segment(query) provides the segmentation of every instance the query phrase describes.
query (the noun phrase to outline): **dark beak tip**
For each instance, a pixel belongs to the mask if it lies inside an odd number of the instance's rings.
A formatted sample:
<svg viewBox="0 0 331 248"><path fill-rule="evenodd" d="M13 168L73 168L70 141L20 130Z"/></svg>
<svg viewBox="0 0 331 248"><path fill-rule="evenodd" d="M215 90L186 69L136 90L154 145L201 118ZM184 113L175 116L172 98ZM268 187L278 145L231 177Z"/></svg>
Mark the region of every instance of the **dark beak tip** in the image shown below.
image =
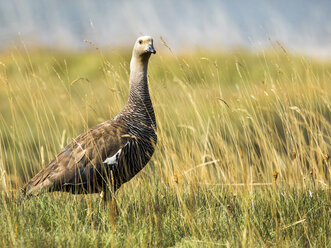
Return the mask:
<svg viewBox="0 0 331 248"><path fill-rule="evenodd" d="M156 51L153 46L149 46L146 50L146 52L155 54L156 52Z"/></svg>

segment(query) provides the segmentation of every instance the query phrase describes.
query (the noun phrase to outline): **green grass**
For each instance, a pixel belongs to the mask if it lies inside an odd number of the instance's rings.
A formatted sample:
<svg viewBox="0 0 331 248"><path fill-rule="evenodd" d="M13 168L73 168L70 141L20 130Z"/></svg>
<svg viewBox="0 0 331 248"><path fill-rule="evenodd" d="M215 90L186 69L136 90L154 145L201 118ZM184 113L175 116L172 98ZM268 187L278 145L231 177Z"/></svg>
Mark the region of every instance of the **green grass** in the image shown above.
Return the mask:
<svg viewBox="0 0 331 248"><path fill-rule="evenodd" d="M179 194L177 186L174 190L166 187L156 188L152 184L148 187L127 190L126 194L119 193L118 202L120 209L113 228L106 211L99 207L99 201L94 197L76 197L66 194L43 195L39 198L26 202L21 206L17 206L10 200L2 199L1 208L6 207L0 216L3 224L0 240L3 245L31 247L53 247L62 246L91 247L89 246L104 247L112 246L119 247L146 246L213 247L221 245L233 247L248 246L255 246L259 247L272 246L307 247L311 246L322 247L327 247L330 241L330 224L328 200L328 193L324 190L312 190L312 196L307 192L295 190L286 190L279 188L272 190L258 189L252 194L246 191L216 187L202 187L186 185Z"/></svg>
<svg viewBox="0 0 331 248"><path fill-rule="evenodd" d="M166 50L151 58L149 70L150 90L157 118L159 143L151 161L144 170L117 192L118 215L113 219L109 210L100 207L98 195L76 196L65 193L48 193L21 203L18 191L27 180L49 162L74 137L98 123L114 117L124 105L128 96L129 52L100 51L64 52L45 50L17 50L2 52L0 62L0 188L2 192L0 203L0 247L123 247L149 246L204 247L226 246L231 247L331 247L330 177L331 127L331 63L290 54L276 47L265 52L255 53L241 50L224 53L197 52L190 54L174 55Z"/></svg>

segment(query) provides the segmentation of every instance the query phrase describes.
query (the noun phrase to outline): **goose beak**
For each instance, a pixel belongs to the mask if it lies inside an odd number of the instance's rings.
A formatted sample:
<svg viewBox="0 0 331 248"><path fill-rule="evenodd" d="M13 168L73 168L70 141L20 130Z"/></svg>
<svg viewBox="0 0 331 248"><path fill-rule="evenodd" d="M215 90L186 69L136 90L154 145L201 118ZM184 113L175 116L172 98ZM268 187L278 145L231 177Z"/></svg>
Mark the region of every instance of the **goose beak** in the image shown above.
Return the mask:
<svg viewBox="0 0 331 248"><path fill-rule="evenodd" d="M151 43L150 45L149 43L147 50L146 48L146 52L147 52L155 54L156 52L156 51Z"/></svg>

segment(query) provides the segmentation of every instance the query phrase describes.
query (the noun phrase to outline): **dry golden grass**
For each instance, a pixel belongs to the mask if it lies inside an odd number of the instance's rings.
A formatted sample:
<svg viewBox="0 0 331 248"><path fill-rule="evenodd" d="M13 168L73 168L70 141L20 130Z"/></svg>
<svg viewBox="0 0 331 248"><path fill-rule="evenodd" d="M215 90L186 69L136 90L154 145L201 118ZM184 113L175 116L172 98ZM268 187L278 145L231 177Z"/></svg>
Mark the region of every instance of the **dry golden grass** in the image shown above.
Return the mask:
<svg viewBox="0 0 331 248"><path fill-rule="evenodd" d="M118 191L117 196L120 212L115 222L115 232L107 218L107 213L98 208L98 199L94 196L74 196L56 193L41 196L22 205L16 205L11 196L33 175L49 162L72 138L98 123L114 117L124 105L128 96L129 52L103 52L99 50L73 53L40 50L32 51L11 51L2 54L0 62L0 186L3 192L1 222L5 231L0 236L0 244L7 246L116 246L120 245L161 246L250 246L307 246L327 247L330 243L330 136L331 64L285 53L281 48L255 54L245 51L214 54L201 52L192 54L175 55L166 51L151 58L149 77L151 94L157 118L159 143L152 160L143 171Z"/></svg>

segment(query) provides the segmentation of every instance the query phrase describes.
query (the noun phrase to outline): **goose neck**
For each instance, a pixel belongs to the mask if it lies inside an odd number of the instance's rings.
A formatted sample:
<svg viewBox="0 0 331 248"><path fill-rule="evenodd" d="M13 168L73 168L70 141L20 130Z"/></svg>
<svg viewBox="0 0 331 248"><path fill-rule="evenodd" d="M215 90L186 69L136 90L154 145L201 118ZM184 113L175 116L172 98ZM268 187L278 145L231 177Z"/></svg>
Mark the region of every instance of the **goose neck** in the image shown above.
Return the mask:
<svg viewBox="0 0 331 248"><path fill-rule="evenodd" d="M140 83L147 82L147 78L148 62L148 57L137 56L133 55L130 64L130 86L134 84Z"/></svg>

